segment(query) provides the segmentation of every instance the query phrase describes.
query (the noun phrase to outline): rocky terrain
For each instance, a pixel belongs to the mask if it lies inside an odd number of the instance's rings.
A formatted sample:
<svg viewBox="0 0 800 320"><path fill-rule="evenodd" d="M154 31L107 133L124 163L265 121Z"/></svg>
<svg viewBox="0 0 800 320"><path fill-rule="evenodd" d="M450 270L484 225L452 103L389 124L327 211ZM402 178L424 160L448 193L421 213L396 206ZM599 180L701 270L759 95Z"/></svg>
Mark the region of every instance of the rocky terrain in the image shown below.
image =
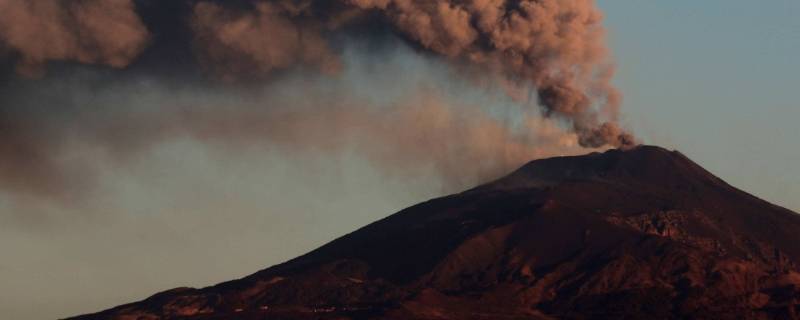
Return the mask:
<svg viewBox="0 0 800 320"><path fill-rule="evenodd" d="M74 319L720 319L796 319L800 293L800 215L768 203L726 184L678 152L650 146L641 146L633 149L532 161L504 178L467 191L418 204L342 237L300 257L249 276L202 289L180 288L163 292L138 302Z"/></svg>

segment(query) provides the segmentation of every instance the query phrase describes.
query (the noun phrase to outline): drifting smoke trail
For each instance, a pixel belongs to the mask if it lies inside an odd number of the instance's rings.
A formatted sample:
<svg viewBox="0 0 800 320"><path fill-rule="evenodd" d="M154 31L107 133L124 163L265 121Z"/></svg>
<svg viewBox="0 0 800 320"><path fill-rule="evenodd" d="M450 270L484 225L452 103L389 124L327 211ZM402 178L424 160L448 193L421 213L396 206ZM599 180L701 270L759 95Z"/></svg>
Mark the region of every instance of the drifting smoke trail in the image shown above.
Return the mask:
<svg viewBox="0 0 800 320"><path fill-rule="evenodd" d="M426 167L432 168L448 191L456 191L494 178L534 158L585 152L577 145L578 136L567 132L556 124L534 115L519 115L523 119L518 126L510 126L506 119L492 115L483 108L456 100L433 89L437 82L448 77L415 62L410 66L426 75L411 79L392 79L395 88L386 89L365 71L348 71L346 82L331 86L330 78L290 79L250 89L192 86L167 89L175 86L156 79L119 79L92 72L85 76L74 76L22 84L0 92L15 108L1 118L14 120L15 125L0 123L0 131L14 134L0 136L3 155L0 159L0 189L13 193L32 195L62 202L73 202L96 183L97 167L122 166L161 143L177 139L189 139L201 142L213 150L244 150L253 146L277 148L285 154L321 151L327 154L338 154L352 149L389 175L409 176ZM380 68L399 77L408 64L396 62ZM359 91L380 90L380 102ZM401 51L392 55L404 57L413 53ZM30 99L32 92L40 92L38 99ZM466 83L455 91L470 90ZM364 56L349 59L359 62ZM97 88L98 83L106 83L105 87Z"/></svg>
<svg viewBox="0 0 800 320"><path fill-rule="evenodd" d="M448 184L459 187L491 177L533 158L580 151L579 147L629 146L635 140L616 124L620 95L611 84L614 69L604 45L602 17L591 0L275 0L210 1L94 0L57 1L0 0L0 52L16 64L18 73L40 80L11 79L0 86L0 188L9 192L47 196L67 201L92 183L95 170L90 161L75 161L75 144L101 151L114 159L127 159L162 141L184 135L210 144L254 144L265 142L291 149L318 148L336 151L353 145L388 172L404 166L433 165ZM329 95L302 82L283 89L294 93L288 101L261 94L256 102L236 103L240 94L282 85L288 75L313 73L313 77L348 81L341 74L368 59L379 64L392 58L391 50L369 50L359 59L347 59L347 49L360 41L383 44L399 38L424 59L462 73L434 79L425 90L409 90L386 107L362 99L353 92L370 85L368 76ZM166 92L143 101L130 93L142 71L153 71L145 65L154 61L168 66L176 56L161 57L164 47L195 53L196 67L227 80L220 83L198 78L196 73L168 67L147 79L168 78L191 87L190 93L212 91L217 103L185 105L184 97ZM515 120L523 129L508 126L508 121L442 97L439 90L467 74L474 85L460 87L465 92L487 90L478 84L501 87L525 106L540 104L540 112L520 112ZM102 83L54 90L45 84L72 81L64 74L86 69L73 64L110 65ZM173 5L179 9L159 19L173 21L165 24L139 12ZM62 62L48 76L43 71L49 62ZM83 100L102 95L116 98L101 102ZM379 72L403 73L396 69L377 68ZM463 172L475 172L480 178L464 177ZM564 132L556 122L564 122L571 132ZM537 114L560 121L543 121ZM386 90L398 83L385 83Z"/></svg>
<svg viewBox="0 0 800 320"><path fill-rule="evenodd" d="M241 2L201 1L194 5L191 20L198 60L227 79L245 73L266 73L299 65L309 65L329 73L340 68L339 59L331 45L333 35L381 26L400 35L419 48L440 55L456 65L467 65L502 74L513 91L534 86L545 115L569 120L584 147L625 146L635 143L634 138L616 125L621 96L611 83L614 72L604 41L602 15L591 0L291 0L254 1ZM70 2L52 1L1 0L0 5L0 34L5 45L20 55L19 71L35 75L46 61L61 60L124 67L141 51L148 39L148 32L136 14L131 0L83 0Z"/></svg>

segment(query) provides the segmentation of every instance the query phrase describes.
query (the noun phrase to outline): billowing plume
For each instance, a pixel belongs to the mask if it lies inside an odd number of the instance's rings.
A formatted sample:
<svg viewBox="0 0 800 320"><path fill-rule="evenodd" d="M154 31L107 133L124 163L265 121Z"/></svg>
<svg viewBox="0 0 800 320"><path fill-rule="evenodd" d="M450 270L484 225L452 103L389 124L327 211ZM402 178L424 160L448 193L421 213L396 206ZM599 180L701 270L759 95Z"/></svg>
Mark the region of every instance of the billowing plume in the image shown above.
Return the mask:
<svg viewBox="0 0 800 320"><path fill-rule="evenodd" d="M4 46L19 57L17 68L18 72L30 76L38 76L44 72L44 65L50 61L69 61L90 64L102 64L117 68L126 67L145 47L149 38L149 34L136 12L132 0L76 0L72 1L52 0L0 0L0 47Z"/></svg>
<svg viewBox="0 0 800 320"><path fill-rule="evenodd" d="M567 120L580 138L580 144L589 147L632 145L636 140L616 124L621 95L611 83L614 72L605 43L602 15L591 0L261 0L224 2L207 0L194 3L189 21L198 62L216 74L229 79L262 75L299 66L307 66L329 74L342 68L337 52L343 34L356 30L375 29L399 35L418 48L437 55L457 66L476 68L485 75L500 75L508 90L528 104L539 104L546 116ZM26 1L22 0L0 0L0 44L18 56L18 71L28 75L40 75L47 61L72 61L90 64L101 64L119 68L127 66L146 46L150 35L136 12L133 0ZM533 87L536 94L525 93Z"/></svg>
<svg viewBox="0 0 800 320"><path fill-rule="evenodd" d="M467 185L458 172L477 171L485 179L532 158L600 147L632 145L636 140L617 125L621 96L611 83L615 71L604 43L602 16L591 0L181 0L172 1L144 0L0 0L0 59L11 58L20 73L31 76L42 75L47 62L55 61L105 65L118 69L127 67L144 51L142 62L122 71L103 70L110 82L125 83L110 94L105 80L88 87L54 90L32 82L74 82L69 74L85 68L68 64L45 79L31 81L15 79L0 86L0 187L10 192L71 198L76 184L91 185L92 170L74 151L75 140L122 160L161 141L183 135L206 142L263 142L301 149L306 147L339 150L355 146L380 166L392 169L419 160L435 167L454 189ZM394 99L391 109L353 98L355 90L389 91L401 81L374 85L372 72L421 73L430 67L372 68L356 79L345 79L342 74L363 63L387 64L395 55L391 46L399 39L412 54L456 74L429 75L431 94L420 95L418 91L398 90L406 95ZM427 99L465 77L471 83L462 92L498 89L515 99L514 105L534 106L534 112L520 112L506 118L474 111L445 99ZM167 86L197 86L191 92L217 91L218 103L185 113L178 98L168 93L143 100L134 95L123 99L137 103L122 103L122 93L138 86L126 78L145 75L143 79L169 79ZM223 103L242 100L238 93L279 86L285 89L271 91L272 95L291 90L296 101L260 95L257 103ZM329 81L310 94L306 83L281 84L296 74ZM170 67L178 54L193 53L198 64L190 70ZM97 96L101 91L111 98L101 103L82 103L74 99ZM354 59L348 56L348 48L366 43L366 54ZM295 111L277 107L298 107L298 101L316 105ZM243 86L207 79L209 74L231 80ZM340 91L320 99L322 90ZM509 123L530 127L521 131ZM347 106L330 106L344 99ZM158 11L174 5L176 11ZM569 132L559 131L564 122ZM157 61L159 69L147 64Z"/></svg>
<svg viewBox="0 0 800 320"><path fill-rule="evenodd" d="M238 7L225 7L214 2L201 2L195 6L193 25L198 34L196 44L200 56L218 63L212 68L223 68L223 75L231 76L231 71L269 71L297 65L311 65L328 71L335 70L337 58L331 55L331 35L354 28L376 28L376 20L391 30L421 49L438 55L454 64L499 74L515 92L531 87L536 88L538 99L527 103L541 105L545 115L567 120L579 136L581 144L588 147L634 145L634 138L616 125L621 96L611 83L614 72L605 43L602 15L591 0L370 0L302 1L277 0L256 2L249 10Z"/></svg>
<svg viewBox="0 0 800 320"><path fill-rule="evenodd" d="M329 48L326 41L319 32L319 23L312 21L297 23L293 21L303 10L297 5L285 2L262 2L255 4L255 8L250 11L239 11L229 10L215 3L201 2L194 7L192 27L195 32L196 43L201 47L197 54L203 65L209 65L222 76L231 77L245 73L256 72L264 73L279 69L284 69L299 64L310 65L327 72L335 72L339 67L339 62Z"/></svg>

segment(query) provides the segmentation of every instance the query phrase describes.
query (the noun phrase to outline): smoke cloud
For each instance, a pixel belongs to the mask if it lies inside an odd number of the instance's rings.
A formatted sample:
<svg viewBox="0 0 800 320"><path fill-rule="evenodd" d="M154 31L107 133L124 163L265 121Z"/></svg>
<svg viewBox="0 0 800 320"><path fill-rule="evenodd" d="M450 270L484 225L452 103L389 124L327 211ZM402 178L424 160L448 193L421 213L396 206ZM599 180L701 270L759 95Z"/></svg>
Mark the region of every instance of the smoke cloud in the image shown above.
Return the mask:
<svg viewBox="0 0 800 320"><path fill-rule="evenodd" d="M611 83L615 71L604 43L602 16L591 0L333 0L174 1L172 15L152 16L165 3L145 0L108 0L42 1L0 0L0 48L16 65L18 73L38 80L13 79L3 85L0 112L0 188L12 193L41 196L72 203L93 185L96 170L78 150L93 149L114 163L124 163L164 141L182 136L222 146L268 144L291 150L316 149L339 151L353 147L390 173L426 165L433 166L453 189L490 178L533 158L611 146L626 147L636 140L617 124L621 96ZM378 95L402 84L397 80L375 85L372 73L390 72L389 76L423 71L402 66L382 67L398 55L418 56L431 66L446 66L446 76L427 76L425 88L393 90L404 94L380 103L355 92L366 88ZM184 46L206 75L168 67L173 55L158 61L164 49ZM464 78L471 84L458 86L458 95L474 91L490 95L498 88L506 97L477 103L456 100L441 91ZM90 69L104 76L79 86L67 86L64 82L88 82L72 73L86 72L80 64L104 65L110 69ZM500 117L485 108L490 104L518 105L525 108ZM373 65L356 79L347 77L347 70L367 62ZM353 44L367 44L356 58L347 54ZM155 61L166 67L154 73L144 65ZM159 83L155 88L142 89L137 81ZM189 97L209 92L208 101L196 101ZM48 62L64 62L44 74ZM402 42L402 54L394 53L396 40ZM179 88L180 94L173 94L161 87ZM305 82L287 81L298 75L305 77ZM147 56L142 63L131 65L139 56Z"/></svg>
<svg viewBox="0 0 800 320"><path fill-rule="evenodd" d="M78 204L85 194L93 192L101 172L109 167L124 168L162 143L184 139L200 142L212 150L235 154L254 147L276 149L285 154L313 155L320 152L324 155L355 151L390 176L398 177L435 172L447 192L457 191L494 178L532 159L548 156L586 152L578 143L578 136L555 123L532 114L497 115L485 107L454 98L455 93L471 88L468 84L457 85L449 94L434 86L440 81L436 76L449 77L445 71L423 71L427 66L415 61L409 66L425 75L407 79L376 79L367 74L372 68L352 71L340 76L351 81L338 82L328 77L290 77L272 84L247 89L214 85L180 86L159 78L123 79L95 72L62 78L26 82L0 92L13 108L2 117L10 121L0 124L3 155L0 159L0 190L25 197L33 196L63 204ZM399 77L403 72L407 52L397 53L402 61L379 67ZM42 94L31 100L31 92L41 90ZM386 89L388 82L398 87ZM362 55L348 60L361 60Z"/></svg>
<svg viewBox="0 0 800 320"><path fill-rule="evenodd" d="M23 0L0 0L0 46L5 46L20 57L16 67L19 73L29 76L41 76L44 71L44 65L50 61L70 61L88 64L100 64L118 68L126 67L145 47L149 38L149 33L137 14L132 0L78 0L74 1L44 0L31 1Z"/></svg>
<svg viewBox="0 0 800 320"><path fill-rule="evenodd" d="M195 6L194 25L198 32L197 43L201 55L222 63L226 76L230 70L254 70L267 71L299 64L309 64L328 71L335 70L336 60L325 40L326 36L350 28L374 28L377 20L419 48L438 55L456 65L464 65L502 74L506 83L514 87L514 91L531 86L537 89L538 101L546 116L555 116L570 121L583 146L594 147L609 145L620 147L635 144L635 139L616 124L621 95L611 83L614 71L605 43L605 31L602 25L602 15L591 0L473 0L469 1L449 0L350 0L328 1L279 1L255 2L254 9L228 8L209 2L201 2Z"/></svg>
<svg viewBox="0 0 800 320"><path fill-rule="evenodd" d="M195 33L196 42L199 48L198 57L204 65L210 65L218 74L228 77L254 72L265 73L278 69L284 69L299 64L314 66L323 71L333 73L340 67L338 59L331 51L319 30L319 22L309 21L298 23L293 21L302 11L300 5L284 2L269 3L265 2L256 3L251 11L233 11L215 3L201 2L194 7L192 26Z"/></svg>

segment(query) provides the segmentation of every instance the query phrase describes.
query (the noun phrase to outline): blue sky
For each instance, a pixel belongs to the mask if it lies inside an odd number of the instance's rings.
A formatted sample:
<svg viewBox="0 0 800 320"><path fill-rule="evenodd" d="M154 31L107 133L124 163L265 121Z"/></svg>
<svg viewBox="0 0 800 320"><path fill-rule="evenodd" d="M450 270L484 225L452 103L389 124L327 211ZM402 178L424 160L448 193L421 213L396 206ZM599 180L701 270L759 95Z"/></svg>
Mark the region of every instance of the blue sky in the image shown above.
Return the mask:
<svg viewBox="0 0 800 320"><path fill-rule="evenodd" d="M686 1L658 1L602 0L597 3L605 13L610 43L619 68L616 82L625 94L624 114L627 123L648 142L680 150L733 185L780 205L800 212L800 101L797 96L800 91L800 60L800 2L792 0L754 1L734 0Z"/></svg>

